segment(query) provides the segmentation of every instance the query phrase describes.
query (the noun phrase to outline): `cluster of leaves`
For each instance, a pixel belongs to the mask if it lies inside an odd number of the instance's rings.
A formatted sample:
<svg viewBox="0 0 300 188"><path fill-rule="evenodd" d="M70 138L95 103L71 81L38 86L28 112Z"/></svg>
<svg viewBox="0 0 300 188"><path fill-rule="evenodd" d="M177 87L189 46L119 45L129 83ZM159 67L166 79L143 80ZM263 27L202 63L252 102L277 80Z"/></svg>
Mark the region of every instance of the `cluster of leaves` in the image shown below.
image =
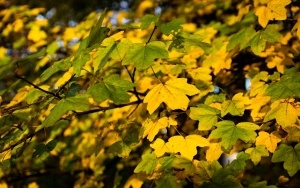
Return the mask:
<svg viewBox="0 0 300 188"><path fill-rule="evenodd" d="M293 184L300 168L300 129L299 125L300 107L300 74L298 70L300 63L300 6L291 0L217 1L204 2L195 0L171 10L166 9L161 15L145 14L148 9L154 9L156 5L152 0L140 1L136 15L141 18L123 25L124 16L131 16L120 11L116 25L113 20L114 12L104 10L101 14L93 12L74 27L55 26L50 27L46 18L41 18L44 9L30 9L26 6L10 7L0 11L1 44L0 49L1 104L0 133L1 178L9 183L25 177L38 182L41 175L48 173L67 173L75 175L74 186L120 186L137 188L145 184L161 187L181 187L193 185L204 187L270 187ZM236 159L230 162L221 162L222 156L238 152ZM192 18L206 18L212 19L194 22ZM175 10L177 18L167 21ZM250 87L245 87L246 80L251 83ZM265 168L272 172L265 173Z"/></svg>

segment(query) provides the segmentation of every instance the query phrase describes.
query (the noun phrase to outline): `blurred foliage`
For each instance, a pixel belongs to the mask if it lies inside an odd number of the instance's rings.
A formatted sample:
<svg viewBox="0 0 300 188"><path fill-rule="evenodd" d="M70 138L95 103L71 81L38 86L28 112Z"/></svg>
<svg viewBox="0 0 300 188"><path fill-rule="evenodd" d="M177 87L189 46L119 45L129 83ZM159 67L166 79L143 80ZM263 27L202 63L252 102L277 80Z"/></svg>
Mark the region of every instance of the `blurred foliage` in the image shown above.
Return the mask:
<svg viewBox="0 0 300 188"><path fill-rule="evenodd" d="M0 186L9 187L186 187L295 187L299 184L300 154L299 124L300 108L300 76L299 72L300 58L300 8L297 0L252 0L199 0L185 1L181 0L101 1L21 1L0 0L0 139ZM227 162L225 156L237 153L235 160Z"/></svg>

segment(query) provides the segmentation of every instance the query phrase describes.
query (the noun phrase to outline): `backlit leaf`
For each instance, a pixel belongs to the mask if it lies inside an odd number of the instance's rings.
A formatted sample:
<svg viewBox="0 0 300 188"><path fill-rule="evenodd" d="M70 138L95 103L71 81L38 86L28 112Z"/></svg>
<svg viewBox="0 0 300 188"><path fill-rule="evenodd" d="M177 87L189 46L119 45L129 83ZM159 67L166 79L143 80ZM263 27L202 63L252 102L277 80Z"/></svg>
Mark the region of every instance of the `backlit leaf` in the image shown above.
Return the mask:
<svg viewBox="0 0 300 188"><path fill-rule="evenodd" d="M134 170L135 173L144 172L147 174L149 174L153 173L155 169L157 164L158 164L158 161L155 154L153 153L148 153L150 154L146 154L142 155L142 161L138 164Z"/></svg>
<svg viewBox="0 0 300 188"><path fill-rule="evenodd" d="M146 44L137 43L133 44L125 56L123 60L123 64L126 65L132 64L139 70L143 70L148 68L152 65L154 60L157 58L167 58L168 56L168 52L165 48L165 44L163 42L159 41L154 41Z"/></svg>
<svg viewBox="0 0 300 188"><path fill-rule="evenodd" d="M109 99L113 101L117 104L128 102L130 97L128 93L127 92L128 90L134 87L134 84L129 81L121 79L119 75L115 74L113 74L108 76L104 77L103 82L99 83L98 83L94 85L88 89L88 93L90 93L94 99L95 101L100 103L107 99Z"/></svg>
<svg viewBox="0 0 300 188"><path fill-rule="evenodd" d="M53 125L54 123L60 119L62 115L69 111L81 111L88 110L89 106L88 97L90 96L86 94L78 94L78 95L60 100L54 107L51 111L51 112L47 117L39 128L39 129Z"/></svg>
<svg viewBox="0 0 300 188"><path fill-rule="evenodd" d="M251 161L256 165L261 161L261 157L265 157L269 156L269 154L267 150L264 145L258 145L254 148L252 147L247 149L246 151L245 149L245 153L248 153L250 156Z"/></svg>
<svg viewBox="0 0 300 188"><path fill-rule="evenodd" d="M267 1L267 4L263 6L258 7L255 13L258 17L258 21L259 23L262 27L266 27L269 21L272 20L283 20L287 18L287 11L285 7L286 6L291 3L291 0L279 0L281 1L275 0L269 0L271 1Z"/></svg>
<svg viewBox="0 0 300 188"><path fill-rule="evenodd" d="M264 119L264 122L271 121L269 120L275 119L278 124L284 127L291 126L295 124L297 120L300 113L297 109L288 102L284 102L276 101L278 102L274 102L271 106L271 109L266 115Z"/></svg>
<svg viewBox="0 0 300 188"><path fill-rule="evenodd" d="M242 122L235 125L233 121L226 120L216 123L217 129L213 130L208 138L213 139L221 139L221 143L225 150L230 150L239 139L247 143L254 143L257 135L255 131L255 130L259 129L259 126L253 123L249 122Z"/></svg>
<svg viewBox="0 0 300 188"><path fill-rule="evenodd" d="M172 120L172 119L167 117L163 117L156 121L145 121L145 123L143 125L144 130L143 134L143 138L147 137L149 141L153 141L154 138L161 129L169 127L171 125L175 125L177 124L176 121Z"/></svg>
<svg viewBox="0 0 300 188"><path fill-rule="evenodd" d="M185 137L176 135L178 136L173 136L169 138L168 142L166 143L166 147L168 148L170 152L175 153L179 152L181 155L181 156L185 157L190 160L194 159L193 158L197 153L197 148L195 147L199 146L200 147L209 146L209 143L207 139L199 135L190 135Z"/></svg>
<svg viewBox="0 0 300 188"><path fill-rule="evenodd" d="M209 130L217 123L218 119L218 114L220 114L220 111L215 108L209 106L207 105L201 104L197 106L199 107L192 107L189 115L191 119L198 120L199 120L198 129L199 130Z"/></svg>
<svg viewBox="0 0 300 188"><path fill-rule="evenodd" d="M274 153L277 147L277 144L282 141L281 140L280 135L279 135L274 132L270 134L264 131L260 131L259 134L259 135L256 139L256 143L255 143L258 148L259 145L263 145L272 153Z"/></svg>
<svg viewBox="0 0 300 188"><path fill-rule="evenodd" d="M185 78L177 78L167 81L165 84L161 83L157 85L148 93L144 99L144 103L148 103L147 108L147 109L151 115L159 106L163 101L169 108L173 110L176 109L186 110L188 106L189 100L187 96L186 95L192 96L198 94L200 91L193 85L187 83L187 79Z"/></svg>
<svg viewBox="0 0 300 188"><path fill-rule="evenodd" d="M232 115L242 116L244 114L245 106L246 105L250 104L249 98L244 96L243 97L243 93L238 93L233 96L232 100L227 100L222 103L221 114L222 117L229 113Z"/></svg>

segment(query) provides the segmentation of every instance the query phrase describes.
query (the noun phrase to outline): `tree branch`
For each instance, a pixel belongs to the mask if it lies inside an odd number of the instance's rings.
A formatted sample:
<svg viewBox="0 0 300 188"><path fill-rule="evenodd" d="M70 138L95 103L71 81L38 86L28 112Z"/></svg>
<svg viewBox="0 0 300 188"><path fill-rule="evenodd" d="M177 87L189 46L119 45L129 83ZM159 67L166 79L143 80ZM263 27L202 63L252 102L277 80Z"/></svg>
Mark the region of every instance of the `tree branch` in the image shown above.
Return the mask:
<svg viewBox="0 0 300 188"><path fill-rule="evenodd" d="M111 106L105 107L99 107L99 108L86 111L80 112L76 112L76 113L77 118L79 116L93 113L98 112L104 111L117 108L121 108L127 106L139 104L143 101L141 100L138 100L124 104L120 104L118 105L112 104Z"/></svg>

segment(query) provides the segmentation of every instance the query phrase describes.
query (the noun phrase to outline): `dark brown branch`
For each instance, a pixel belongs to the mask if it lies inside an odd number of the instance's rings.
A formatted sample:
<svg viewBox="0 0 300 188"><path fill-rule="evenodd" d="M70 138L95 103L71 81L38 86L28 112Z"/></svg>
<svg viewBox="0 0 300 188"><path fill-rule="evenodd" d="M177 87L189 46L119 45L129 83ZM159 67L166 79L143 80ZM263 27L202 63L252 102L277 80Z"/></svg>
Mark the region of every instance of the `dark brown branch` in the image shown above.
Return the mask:
<svg viewBox="0 0 300 188"><path fill-rule="evenodd" d="M157 28L157 26L155 25L153 30L152 31L152 32L147 42L145 43L147 44L151 41L151 37L152 38L154 33Z"/></svg>
<svg viewBox="0 0 300 188"><path fill-rule="evenodd" d="M138 100L136 101L130 102L125 104L121 104L117 105L113 104L111 106L105 107L99 107L99 108L86 111L80 112L76 112L76 115L77 117L82 115L89 114L97 112L102 112L100 111L105 112L107 110L119 108L126 107L124 106L136 105L140 104L142 101L143 100Z"/></svg>
<svg viewBox="0 0 300 188"><path fill-rule="evenodd" d="M16 73L15 72L15 77L29 84L35 88L45 93L53 96L59 99L62 99L59 95L49 91L47 91L34 84L26 79L20 76Z"/></svg>

